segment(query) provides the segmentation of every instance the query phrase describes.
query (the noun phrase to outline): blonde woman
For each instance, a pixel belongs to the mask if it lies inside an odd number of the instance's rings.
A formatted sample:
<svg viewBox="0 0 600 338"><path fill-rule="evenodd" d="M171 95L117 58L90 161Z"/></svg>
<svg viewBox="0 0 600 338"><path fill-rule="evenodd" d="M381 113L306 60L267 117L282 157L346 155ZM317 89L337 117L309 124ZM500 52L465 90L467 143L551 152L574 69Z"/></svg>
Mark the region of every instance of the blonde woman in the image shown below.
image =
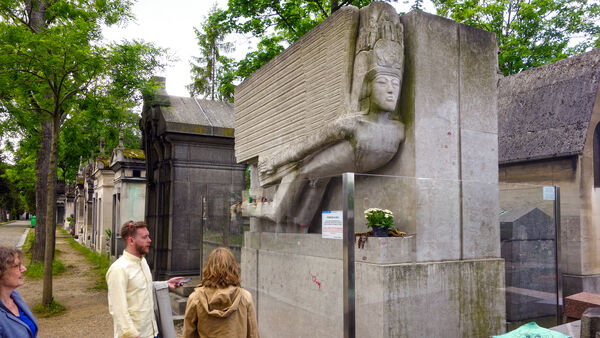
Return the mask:
<svg viewBox="0 0 600 338"><path fill-rule="evenodd" d="M203 279L201 283L189 297L187 303L184 322L183 337L187 338L200 337L198 338L213 337L226 338L259 337L255 310L251 294L246 290L240 287L240 282L238 264L230 250L226 248L217 248L210 253L203 270Z"/></svg>

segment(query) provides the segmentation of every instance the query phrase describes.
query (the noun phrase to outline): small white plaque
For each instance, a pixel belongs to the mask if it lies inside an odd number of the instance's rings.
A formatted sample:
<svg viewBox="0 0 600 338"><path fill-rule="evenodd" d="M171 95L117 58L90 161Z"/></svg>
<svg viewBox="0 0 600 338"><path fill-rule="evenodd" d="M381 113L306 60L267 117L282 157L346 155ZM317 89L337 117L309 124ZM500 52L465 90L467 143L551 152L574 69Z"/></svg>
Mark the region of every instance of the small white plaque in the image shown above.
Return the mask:
<svg viewBox="0 0 600 338"><path fill-rule="evenodd" d="M343 212L340 210L336 211L322 211L322 238L339 239L343 239Z"/></svg>
<svg viewBox="0 0 600 338"><path fill-rule="evenodd" d="M543 200L555 200L555 188L552 186L544 186L543 189Z"/></svg>

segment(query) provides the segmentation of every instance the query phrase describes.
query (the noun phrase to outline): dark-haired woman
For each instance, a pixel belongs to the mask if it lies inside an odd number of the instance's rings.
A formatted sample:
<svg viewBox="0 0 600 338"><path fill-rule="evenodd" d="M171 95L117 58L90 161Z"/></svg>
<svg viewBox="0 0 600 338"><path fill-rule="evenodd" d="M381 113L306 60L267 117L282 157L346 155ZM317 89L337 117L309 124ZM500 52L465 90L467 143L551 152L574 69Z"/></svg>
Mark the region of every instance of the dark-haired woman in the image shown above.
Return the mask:
<svg viewBox="0 0 600 338"><path fill-rule="evenodd" d="M198 337L202 338L209 337L230 338L259 337L255 312L251 294L246 290L240 287L240 281L237 262L229 249L223 248L217 248L210 253L203 270L203 279L201 283L189 297L186 308L184 323L183 338L189 338Z"/></svg>
<svg viewBox="0 0 600 338"><path fill-rule="evenodd" d="M38 325L34 316L16 289L24 283L23 274L26 270L23 261L23 255L21 251L15 248L7 247L0 247L0 337L5 338L31 338L36 337L38 329Z"/></svg>

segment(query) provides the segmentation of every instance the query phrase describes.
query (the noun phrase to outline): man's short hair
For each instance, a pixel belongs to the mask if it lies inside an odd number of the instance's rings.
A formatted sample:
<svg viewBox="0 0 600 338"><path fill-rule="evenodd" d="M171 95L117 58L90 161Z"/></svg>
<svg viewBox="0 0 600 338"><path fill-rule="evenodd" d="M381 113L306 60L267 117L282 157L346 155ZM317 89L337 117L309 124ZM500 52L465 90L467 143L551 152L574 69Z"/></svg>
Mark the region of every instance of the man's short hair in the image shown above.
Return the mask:
<svg viewBox="0 0 600 338"><path fill-rule="evenodd" d="M137 233L137 229L142 228L147 228L147 224L143 221L133 222L135 221L126 221L122 226L120 231L121 237L122 239L126 241L128 237L135 237L136 233Z"/></svg>

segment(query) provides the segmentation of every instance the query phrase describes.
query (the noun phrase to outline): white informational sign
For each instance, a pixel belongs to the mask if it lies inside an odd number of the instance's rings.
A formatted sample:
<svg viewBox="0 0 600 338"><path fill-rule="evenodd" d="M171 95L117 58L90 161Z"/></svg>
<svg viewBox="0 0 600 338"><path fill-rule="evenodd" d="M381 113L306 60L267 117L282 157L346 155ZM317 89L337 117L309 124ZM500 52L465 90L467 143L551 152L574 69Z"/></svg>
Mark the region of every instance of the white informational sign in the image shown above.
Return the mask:
<svg viewBox="0 0 600 338"><path fill-rule="evenodd" d="M543 189L543 200L555 200L555 188L552 186L544 186Z"/></svg>
<svg viewBox="0 0 600 338"><path fill-rule="evenodd" d="M322 238L339 239L343 239L343 213L340 209L339 211L322 211Z"/></svg>

